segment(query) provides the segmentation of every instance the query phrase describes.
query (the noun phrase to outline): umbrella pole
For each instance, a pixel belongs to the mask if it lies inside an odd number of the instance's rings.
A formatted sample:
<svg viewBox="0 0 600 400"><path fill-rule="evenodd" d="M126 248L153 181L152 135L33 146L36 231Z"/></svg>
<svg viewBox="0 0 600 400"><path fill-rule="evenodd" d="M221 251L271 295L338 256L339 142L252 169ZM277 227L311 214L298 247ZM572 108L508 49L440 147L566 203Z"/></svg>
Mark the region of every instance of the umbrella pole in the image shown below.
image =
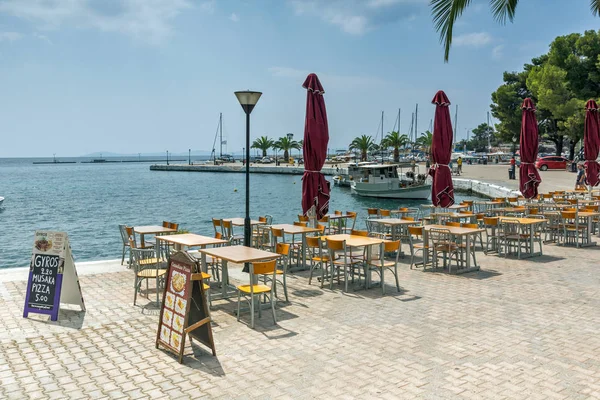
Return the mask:
<svg viewBox="0 0 600 400"><path fill-rule="evenodd" d="M309 225L315 228L317 227L316 208L316 207L314 204L306 213L309 218Z"/></svg>

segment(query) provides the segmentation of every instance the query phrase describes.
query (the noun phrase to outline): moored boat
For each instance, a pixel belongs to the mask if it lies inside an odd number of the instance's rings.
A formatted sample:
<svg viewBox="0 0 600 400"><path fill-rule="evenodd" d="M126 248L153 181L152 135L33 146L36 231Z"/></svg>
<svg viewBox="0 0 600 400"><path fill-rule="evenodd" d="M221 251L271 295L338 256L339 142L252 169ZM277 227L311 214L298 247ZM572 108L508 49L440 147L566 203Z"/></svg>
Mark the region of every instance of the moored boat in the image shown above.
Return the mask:
<svg viewBox="0 0 600 400"><path fill-rule="evenodd" d="M351 188L352 192L360 196L382 198L409 199L425 199L429 198L431 191L431 185L427 180L427 175L420 174L416 165L408 163L406 164L382 164L368 165L360 167L359 175L354 178Z"/></svg>
<svg viewBox="0 0 600 400"><path fill-rule="evenodd" d="M2 206L4 199L5 198L0 196L0 206Z"/></svg>
<svg viewBox="0 0 600 400"><path fill-rule="evenodd" d="M377 164L373 162L359 162L357 163L349 163L347 167L344 172L344 168L335 176L332 179L335 186L346 187L351 187L352 182L354 178L360 175L360 167Z"/></svg>

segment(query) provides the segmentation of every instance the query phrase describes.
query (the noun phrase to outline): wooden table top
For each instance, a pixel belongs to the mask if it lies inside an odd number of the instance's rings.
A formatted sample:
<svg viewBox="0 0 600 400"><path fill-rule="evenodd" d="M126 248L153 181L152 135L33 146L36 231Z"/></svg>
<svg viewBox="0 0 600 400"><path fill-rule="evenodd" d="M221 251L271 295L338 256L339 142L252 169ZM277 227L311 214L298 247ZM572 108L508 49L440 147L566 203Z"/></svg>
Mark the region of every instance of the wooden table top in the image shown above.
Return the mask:
<svg viewBox="0 0 600 400"><path fill-rule="evenodd" d="M546 222L546 220L541 219L529 218L525 217L521 218L513 217L498 217L500 222L503 220L509 220L518 221L520 224L525 225L531 225L540 224Z"/></svg>
<svg viewBox="0 0 600 400"><path fill-rule="evenodd" d="M222 220L227 221L231 221L232 225L237 226L244 226L245 224L245 218L225 218ZM250 223L252 225L263 225L267 223L255 220L251 220Z"/></svg>
<svg viewBox="0 0 600 400"><path fill-rule="evenodd" d="M279 229L283 229L285 234L301 234L319 232L320 230L321 229L310 227L306 227L298 226L291 224L278 224L274 225L271 225L271 228Z"/></svg>
<svg viewBox="0 0 600 400"><path fill-rule="evenodd" d="M365 246L381 244L382 242L386 242L386 240L375 238L355 235L345 234L337 234L333 235L324 236L320 239L325 240L345 240L347 246L352 247L363 247Z"/></svg>
<svg viewBox="0 0 600 400"><path fill-rule="evenodd" d="M424 228L425 231L430 231L432 228L437 229L442 229L450 231L451 234L457 236L465 236L474 234L485 231L480 228L475 228L455 227L443 225L425 225Z"/></svg>
<svg viewBox="0 0 600 400"><path fill-rule="evenodd" d="M506 212L513 212L517 213L520 212L524 212L528 209L525 207L497 207L499 208L494 208L491 210L490 211L495 213Z"/></svg>
<svg viewBox="0 0 600 400"><path fill-rule="evenodd" d="M369 219L369 221L377 223L381 223L381 224L393 226L394 225L411 225L420 224L420 221L413 221L395 218L382 218L380 219Z"/></svg>
<svg viewBox="0 0 600 400"><path fill-rule="evenodd" d="M579 217L595 217L600 216L600 212L591 212L579 211L575 214ZM541 215L559 215L559 212L557 211L549 211L541 213Z"/></svg>
<svg viewBox="0 0 600 400"><path fill-rule="evenodd" d="M467 205L454 204L454 205L447 207L437 207L433 205L422 205L421 207L425 208L436 209L448 209L457 210L469 208L469 206Z"/></svg>
<svg viewBox="0 0 600 400"><path fill-rule="evenodd" d="M202 246L220 244L225 244L229 241L221 239L218 239L211 237L189 233L187 234L168 235L162 236L158 236L157 239L167 242L189 247Z"/></svg>
<svg viewBox="0 0 600 400"><path fill-rule="evenodd" d="M139 234L150 234L167 233L176 232L176 230L174 229L164 227L160 226L137 226L139 227L134 227L134 232L138 233Z"/></svg>
<svg viewBox="0 0 600 400"><path fill-rule="evenodd" d="M354 217L348 214L328 214L329 219L336 219L347 218L351 218Z"/></svg>
<svg viewBox="0 0 600 400"><path fill-rule="evenodd" d="M225 260L235 263L239 263L263 261L281 257L279 254L244 246L239 245L237 246L227 246L215 248L201 249L197 250L201 253Z"/></svg>

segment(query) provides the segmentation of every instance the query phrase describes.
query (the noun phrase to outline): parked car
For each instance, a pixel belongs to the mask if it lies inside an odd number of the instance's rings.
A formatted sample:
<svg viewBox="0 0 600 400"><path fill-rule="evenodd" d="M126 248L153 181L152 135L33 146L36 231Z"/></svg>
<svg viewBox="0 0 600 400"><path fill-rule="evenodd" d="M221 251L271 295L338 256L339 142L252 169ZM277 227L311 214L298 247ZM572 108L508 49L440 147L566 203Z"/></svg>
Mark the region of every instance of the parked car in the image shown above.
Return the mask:
<svg viewBox="0 0 600 400"><path fill-rule="evenodd" d="M544 171L551 169L562 170L566 170L567 166L569 162L565 157L559 156L547 156L545 157L541 157L537 159L535 164L538 169Z"/></svg>
<svg viewBox="0 0 600 400"><path fill-rule="evenodd" d="M258 163L267 164L273 163L273 160L271 158L267 157L263 157L259 162L258 160Z"/></svg>
<svg viewBox="0 0 600 400"><path fill-rule="evenodd" d="M220 160L224 163L234 163L235 161L235 160L232 155L227 154L223 154L220 158Z"/></svg>

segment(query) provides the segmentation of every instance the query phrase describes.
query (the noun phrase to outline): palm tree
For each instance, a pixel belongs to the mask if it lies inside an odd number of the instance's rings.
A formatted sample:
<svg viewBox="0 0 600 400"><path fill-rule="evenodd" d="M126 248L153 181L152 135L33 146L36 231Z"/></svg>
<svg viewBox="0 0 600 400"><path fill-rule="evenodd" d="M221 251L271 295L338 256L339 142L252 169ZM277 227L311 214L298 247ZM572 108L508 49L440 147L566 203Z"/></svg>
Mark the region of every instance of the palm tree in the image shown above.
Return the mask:
<svg viewBox="0 0 600 400"><path fill-rule="evenodd" d="M267 150L274 146L274 141L266 136L263 136L259 138L254 140L251 146L251 148L258 149L262 150L262 156L265 157L267 156Z"/></svg>
<svg viewBox="0 0 600 400"><path fill-rule="evenodd" d="M388 147L393 147L394 151L394 162L399 162L399 148L405 146L409 143L409 139L407 135L402 135L398 132L394 131L389 133L382 141L382 146L387 148Z"/></svg>
<svg viewBox="0 0 600 400"><path fill-rule="evenodd" d="M449 54L452 41L454 24L464 11L472 2L472 0L431 0L430 3L434 24L436 29L440 35L440 41L444 43L445 51L444 60L447 62L449 58ZM490 6L495 19L500 23L505 24L507 19L512 23L519 0L490 0ZM600 15L600 0L590 0L590 6L593 16Z"/></svg>
<svg viewBox="0 0 600 400"><path fill-rule="evenodd" d="M350 150L359 150L361 153L361 161L367 161L367 153L375 148L375 144L373 141L372 136L362 135L363 136L356 137L351 143L349 147Z"/></svg>
<svg viewBox="0 0 600 400"><path fill-rule="evenodd" d="M282 137L281 137L272 145L276 149L283 150L284 152L284 162L289 162L289 151L293 149L298 149L300 148L298 142L294 141L293 139L291 140L286 136Z"/></svg>
<svg viewBox="0 0 600 400"><path fill-rule="evenodd" d="M431 145L432 147L432 142L433 134L428 130L421 134L421 136L417 138L416 143L423 150L428 154L430 153Z"/></svg>

